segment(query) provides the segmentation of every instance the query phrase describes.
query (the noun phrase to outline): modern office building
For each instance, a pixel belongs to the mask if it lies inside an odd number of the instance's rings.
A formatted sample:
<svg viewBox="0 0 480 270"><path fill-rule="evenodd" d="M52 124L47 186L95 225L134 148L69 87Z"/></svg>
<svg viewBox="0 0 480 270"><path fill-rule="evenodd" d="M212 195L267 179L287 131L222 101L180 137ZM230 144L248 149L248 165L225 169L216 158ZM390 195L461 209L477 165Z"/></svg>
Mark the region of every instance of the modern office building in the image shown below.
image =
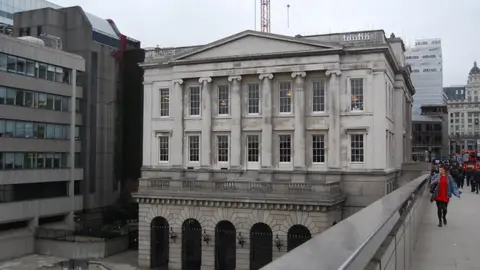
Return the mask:
<svg viewBox="0 0 480 270"><path fill-rule="evenodd" d="M82 119L84 128L80 131L83 139L81 159L84 165L84 181L82 187L84 191L84 207L88 213L100 213L99 210L106 206L111 204L117 199L119 191L119 183L122 178L120 163L115 163L116 157L121 149L114 147L118 144L121 122L118 111L120 104L118 98L122 89L120 78L119 66L122 59L123 52L129 48L140 48L140 42L127 37L118 32L113 21L100 19L87 14L79 7L71 7L67 8L47 8L15 13L13 36L32 36L41 38L53 46L61 47L63 50L80 55L86 60L86 72L81 74L79 80L84 90L81 105L84 115ZM88 219L99 221L99 215L89 215Z"/></svg>
<svg viewBox="0 0 480 270"><path fill-rule="evenodd" d="M411 78L415 89L415 93L412 111L413 111L412 120L413 125L412 132L412 159L418 161L424 161L434 157L445 157L449 155L448 120L446 101L447 98L443 91L443 69L441 39L435 38L433 39L423 39L415 41L415 46L408 49L406 53L406 62L411 66L412 72Z"/></svg>
<svg viewBox="0 0 480 270"><path fill-rule="evenodd" d="M74 77L77 72L84 72L85 62L82 57L49 47L40 39L31 37L15 38L0 34L0 260L33 253L33 229L38 226L46 226L51 223L71 222L75 211L83 210L83 199L80 193L83 180L83 165L79 155L84 141L80 131L83 127L82 122L83 114L77 109L72 115L72 95L74 88L79 99L84 98L83 88L74 84ZM77 124L73 134L70 126L73 115ZM71 143L74 143L75 163L71 159ZM76 142L70 140L74 138Z"/></svg>
<svg viewBox="0 0 480 270"><path fill-rule="evenodd" d="M477 140L480 139L480 69L475 61L468 75L467 85L463 87L452 87L446 90L452 89L455 93L459 93L456 99L448 99L449 123L449 132L451 143L452 152L456 153L460 153L466 150L473 150L477 149Z"/></svg>
<svg viewBox="0 0 480 270"><path fill-rule="evenodd" d="M395 189L402 163L410 159L411 102L414 89L410 79L410 69L405 64L403 41L393 35L388 39L382 30L361 32L292 37L253 31L245 31L202 46L183 48L156 48L147 52L143 66L145 70L144 81L143 171L137 196L139 203L139 266L143 268L165 266L172 269L258 269L349 215Z"/></svg>

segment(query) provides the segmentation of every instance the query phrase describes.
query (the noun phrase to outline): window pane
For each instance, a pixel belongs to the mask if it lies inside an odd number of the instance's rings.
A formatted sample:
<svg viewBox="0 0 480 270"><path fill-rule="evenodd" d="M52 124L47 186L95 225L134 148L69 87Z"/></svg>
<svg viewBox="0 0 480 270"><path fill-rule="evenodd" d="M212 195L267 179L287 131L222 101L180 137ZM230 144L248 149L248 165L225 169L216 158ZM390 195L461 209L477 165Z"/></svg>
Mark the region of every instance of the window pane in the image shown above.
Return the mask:
<svg viewBox="0 0 480 270"><path fill-rule="evenodd" d="M33 61L27 60L26 67L26 73L27 75L32 77L36 77L35 66L35 62Z"/></svg>
<svg viewBox="0 0 480 270"><path fill-rule="evenodd" d="M54 81L55 77L55 67L51 65L48 65L47 72L47 80Z"/></svg>
<svg viewBox="0 0 480 270"><path fill-rule="evenodd" d="M47 95L42 93L39 93L38 96L38 108L46 108L47 104Z"/></svg>
<svg viewBox="0 0 480 270"><path fill-rule="evenodd" d="M23 167L23 153L16 153L15 156L15 165L14 163L15 169L22 169Z"/></svg>
<svg viewBox="0 0 480 270"><path fill-rule="evenodd" d="M15 122L13 121L6 121L5 136L8 137L13 137L15 132Z"/></svg>
<svg viewBox="0 0 480 270"><path fill-rule="evenodd" d="M17 106L24 106L24 91L22 90L16 90L16 102L15 102Z"/></svg>
<svg viewBox="0 0 480 270"><path fill-rule="evenodd" d="M46 139L54 139L55 137L55 125L51 124L47 124L46 126L47 130L46 135Z"/></svg>
<svg viewBox="0 0 480 270"><path fill-rule="evenodd" d="M57 111L61 111L62 109L62 97L60 96L55 96L54 103L54 109Z"/></svg>
<svg viewBox="0 0 480 270"><path fill-rule="evenodd" d="M16 65L17 61L16 57L12 56L8 56L7 59L7 70L10 72L16 73Z"/></svg>
<svg viewBox="0 0 480 270"><path fill-rule="evenodd" d="M1 54L0 52L0 70L2 71L6 71L7 69L7 56L5 54Z"/></svg>
<svg viewBox="0 0 480 270"><path fill-rule="evenodd" d="M325 81L317 81L313 83L312 104L312 108L314 112L324 112L325 110Z"/></svg>
<svg viewBox="0 0 480 270"><path fill-rule="evenodd" d="M351 110L354 111L363 111L363 78L359 78L361 79L351 79Z"/></svg>
<svg viewBox="0 0 480 270"><path fill-rule="evenodd" d="M36 125L35 123L36 129L36 138L41 139L45 139L46 137L45 138L46 132L46 125L42 123L37 123Z"/></svg>
<svg viewBox="0 0 480 270"><path fill-rule="evenodd" d="M6 95L7 89L4 87L0 86L0 104L5 104L6 100Z"/></svg>
<svg viewBox="0 0 480 270"><path fill-rule="evenodd" d="M47 95L47 101L46 108L50 110L53 110L54 108L54 96L52 95Z"/></svg>
<svg viewBox="0 0 480 270"><path fill-rule="evenodd" d="M217 136L217 140L218 158L218 162L228 162L229 154L229 147L228 136L223 135L221 136Z"/></svg>
<svg viewBox="0 0 480 270"><path fill-rule="evenodd" d="M53 166L54 154L52 153L46 153L45 156L45 168L53 168Z"/></svg>
<svg viewBox="0 0 480 270"><path fill-rule="evenodd" d="M24 138L25 136L25 122L17 121L15 124L15 137L20 138Z"/></svg>
<svg viewBox="0 0 480 270"><path fill-rule="evenodd" d="M55 153L54 156L54 160L53 164L54 162L53 167L56 168L60 168L61 166L61 154L59 153Z"/></svg>
<svg viewBox="0 0 480 270"><path fill-rule="evenodd" d="M34 136L34 124L30 122L26 122L25 125L25 138L33 138Z"/></svg>
<svg viewBox="0 0 480 270"><path fill-rule="evenodd" d="M324 136L322 135L313 135L312 138L312 162L315 163L324 163L325 161L325 145Z"/></svg>
<svg viewBox="0 0 480 270"><path fill-rule="evenodd" d="M160 89L160 116L169 116L169 89Z"/></svg>
<svg viewBox="0 0 480 270"><path fill-rule="evenodd" d="M165 162L169 160L169 141L167 136L160 136L159 139L159 148L160 152L159 159L161 162Z"/></svg>
<svg viewBox="0 0 480 270"><path fill-rule="evenodd" d="M45 155L42 153L38 153L37 156L37 166L35 167L40 168L45 168Z"/></svg>
<svg viewBox="0 0 480 270"><path fill-rule="evenodd" d="M34 105L34 97L33 92L28 91L24 91L24 96L25 100L24 105L27 107L33 107Z"/></svg>
<svg viewBox="0 0 480 270"><path fill-rule="evenodd" d="M70 78L71 70L69 69L63 68L63 82L66 83L70 83Z"/></svg>
<svg viewBox="0 0 480 270"><path fill-rule="evenodd" d="M63 126L58 124L56 125L55 126L55 139L65 139L62 136L63 132L62 127Z"/></svg>
<svg viewBox="0 0 480 270"><path fill-rule="evenodd" d="M21 58L17 58L17 74L26 74L26 60Z"/></svg>
<svg viewBox="0 0 480 270"><path fill-rule="evenodd" d="M5 133L5 120L0 120L0 136L4 137L3 136Z"/></svg>
<svg viewBox="0 0 480 270"><path fill-rule="evenodd" d="M190 87L190 115L194 116L199 115L200 115L200 106L201 100L200 91L200 87Z"/></svg>
<svg viewBox="0 0 480 270"><path fill-rule="evenodd" d="M351 162L359 163L364 162L364 139L363 134L352 134L351 137Z"/></svg>
<svg viewBox="0 0 480 270"><path fill-rule="evenodd" d="M259 84L249 84L248 87L248 113L251 114L258 114L260 110L260 103L259 88Z"/></svg>
<svg viewBox="0 0 480 270"><path fill-rule="evenodd" d="M59 67L55 67L55 81L58 82L63 82L64 77L63 72L63 68Z"/></svg>
<svg viewBox="0 0 480 270"><path fill-rule="evenodd" d="M47 65L45 64L39 64L39 78L46 79L47 77Z"/></svg>
<svg viewBox="0 0 480 270"><path fill-rule="evenodd" d="M62 111L70 111L70 98L66 97L63 97L62 100Z"/></svg>
<svg viewBox="0 0 480 270"><path fill-rule="evenodd" d="M228 115L229 113L229 89L228 85L224 85L222 86L218 86L218 114L221 115Z"/></svg>
<svg viewBox="0 0 480 270"><path fill-rule="evenodd" d="M25 169L31 169L35 168L36 162L35 158L35 154L33 153L23 153L23 164Z"/></svg>
<svg viewBox="0 0 480 270"><path fill-rule="evenodd" d="M257 135L247 135L247 161L250 162L259 162L259 136Z"/></svg>
<svg viewBox="0 0 480 270"><path fill-rule="evenodd" d="M12 169L14 168L15 158L14 153L5 153L5 169Z"/></svg>
<svg viewBox="0 0 480 270"><path fill-rule="evenodd" d="M291 162L291 136L289 135L280 135L279 138L279 143L280 155L279 160L282 164L283 163Z"/></svg>
<svg viewBox="0 0 480 270"><path fill-rule="evenodd" d="M192 162L198 162L199 160L199 136L189 136L189 161Z"/></svg>
<svg viewBox="0 0 480 270"><path fill-rule="evenodd" d="M11 105L15 105L16 93L17 92L13 89L9 88L7 90L7 95L6 104Z"/></svg>
<svg viewBox="0 0 480 270"><path fill-rule="evenodd" d="M282 113L291 113L292 111L292 97L291 82L282 82L281 84L280 82L279 101L279 112Z"/></svg>

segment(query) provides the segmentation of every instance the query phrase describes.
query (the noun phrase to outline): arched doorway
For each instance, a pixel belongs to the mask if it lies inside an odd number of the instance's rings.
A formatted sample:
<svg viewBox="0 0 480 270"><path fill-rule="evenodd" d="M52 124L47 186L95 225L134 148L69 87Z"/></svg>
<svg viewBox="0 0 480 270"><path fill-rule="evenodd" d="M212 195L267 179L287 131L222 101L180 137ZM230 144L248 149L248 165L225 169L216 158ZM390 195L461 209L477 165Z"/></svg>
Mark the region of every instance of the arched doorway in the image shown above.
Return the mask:
<svg viewBox="0 0 480 270"><path fill-rule="evenodd" d="M231 222L227 221L220 221L215 228L215 270L234 270L236 267L236 231L235 227Z"/></svg>
<svg viewBox="0 0 480 270"><path fill-rule="evenodd" d="M152 220L151 225L151 268L158 269L168 269L169 255L169 223L165 218L161 217L156 217Z"/></svg>
<svg viewBox="0 0 480 270"><path fill-rule="evenodd" d="M290 251L304 243L310 239L311 239L311 234L308 228L302 225L294 225L288 230L287 239L287 251Z"/></svg>
<svg viewBox="0 0 480 270"><path fill-rule="evenodd" d="M250 234L250 269L255 270L259 269L266 265L272 261L273 253L272 249L273 245L273 234L271 228L267 224L263 223L256 223L251 227Z"/></svg>
<svg viewBox="0 0 480 270"><path fill-rule="evenodd" d="M185 220L182 226L182 270L200 270L202 262L201 255L202 257L202 239L201 226L199 222L195 219L189 219Z"/></svg>

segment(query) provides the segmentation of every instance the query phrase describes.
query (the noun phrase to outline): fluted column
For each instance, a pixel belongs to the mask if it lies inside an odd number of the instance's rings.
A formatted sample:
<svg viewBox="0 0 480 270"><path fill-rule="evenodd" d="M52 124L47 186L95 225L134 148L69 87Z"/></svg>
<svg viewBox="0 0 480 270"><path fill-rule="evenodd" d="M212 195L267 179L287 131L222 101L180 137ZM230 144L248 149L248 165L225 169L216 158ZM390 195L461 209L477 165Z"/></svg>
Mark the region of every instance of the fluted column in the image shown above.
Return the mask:
<svg viewBox="0 0 480 270"><path fill-rule="evenodd" d="M173 80L173 91L172 96L173 100L170 103L173 110L174 123L173 130L171 147L173 151L171 151L172 161L172 166L177 167L183 167L183 157L184 131L184 127L183 123L184 119L183 110L184 106L183 101L183 79Z"/></svg>
<svg viewBox="0 0 480 270"><path fill-rule="evenodd" d="M261 90L262 94L262 111L263 123L262 127L261 152L261 166L267 168L272 168L272 143L273 139L272 114L272 84L273 74L268 73L266 74L260 74L259 78L262 82L262 86Z"/></svg>
<svg viewBox="0 0 480 270"><path fill-rule="evenodd" d="M304 87L306 72L293 72L291 75L294 80L294 115L295 121L294 128L295 126L294 133L294 168L303 169L305 168L305 107L305 94Z"/></svg>
<svg viewBox="0 0 480 270"><path fill-rule="evenodd" d="M212 77L203 77L199 79L199 82L202 86L202 125L201 148L201 166L207 167L211 166L211 128L212 118L211 93L211 87Z"/></svg>
<svg viewBox="0 0 480 270"><path fill-rule="evenodd" d="M329 127L328 136L328 153L327 160L329 169L340 169L341 165L340 162L341 148L340 141L341 137L340 126L340 104L341 99L340 90L340 81L339 77L341 74L341 70L327 70L326 75L330 77L328 87L328 92L327 96L328 100Z"/></svg>
<svg viewBox="0 0 480 270"><path fill-rule="evenodd" d="M232 83L231 100L231 116L232 120L231 133L231 162L230 164L232 168L241 166L241 132L242 128L241 117L241 103L242 99L240 93L242 76L231 76L227 79Z"/></svg>

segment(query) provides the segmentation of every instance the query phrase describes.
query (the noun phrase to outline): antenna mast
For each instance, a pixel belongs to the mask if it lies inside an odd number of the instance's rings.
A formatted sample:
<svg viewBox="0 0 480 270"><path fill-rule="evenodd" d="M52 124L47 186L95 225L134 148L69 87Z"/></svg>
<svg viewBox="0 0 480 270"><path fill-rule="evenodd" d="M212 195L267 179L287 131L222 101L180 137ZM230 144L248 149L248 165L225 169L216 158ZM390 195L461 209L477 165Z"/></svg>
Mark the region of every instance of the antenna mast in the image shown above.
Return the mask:
<svg viewBox="0 0 480 270"><path fill-rule="evenodd" d="M289 28L289 12L290 4L287 4L287 28Z"/></svg>
<svg viewBox="0 0 480 270"><path fill-rule="evenodd" d="M271 32L270 7L270 0L260 0L261 10L261 32L265 32L269 33Z"/></svg>

